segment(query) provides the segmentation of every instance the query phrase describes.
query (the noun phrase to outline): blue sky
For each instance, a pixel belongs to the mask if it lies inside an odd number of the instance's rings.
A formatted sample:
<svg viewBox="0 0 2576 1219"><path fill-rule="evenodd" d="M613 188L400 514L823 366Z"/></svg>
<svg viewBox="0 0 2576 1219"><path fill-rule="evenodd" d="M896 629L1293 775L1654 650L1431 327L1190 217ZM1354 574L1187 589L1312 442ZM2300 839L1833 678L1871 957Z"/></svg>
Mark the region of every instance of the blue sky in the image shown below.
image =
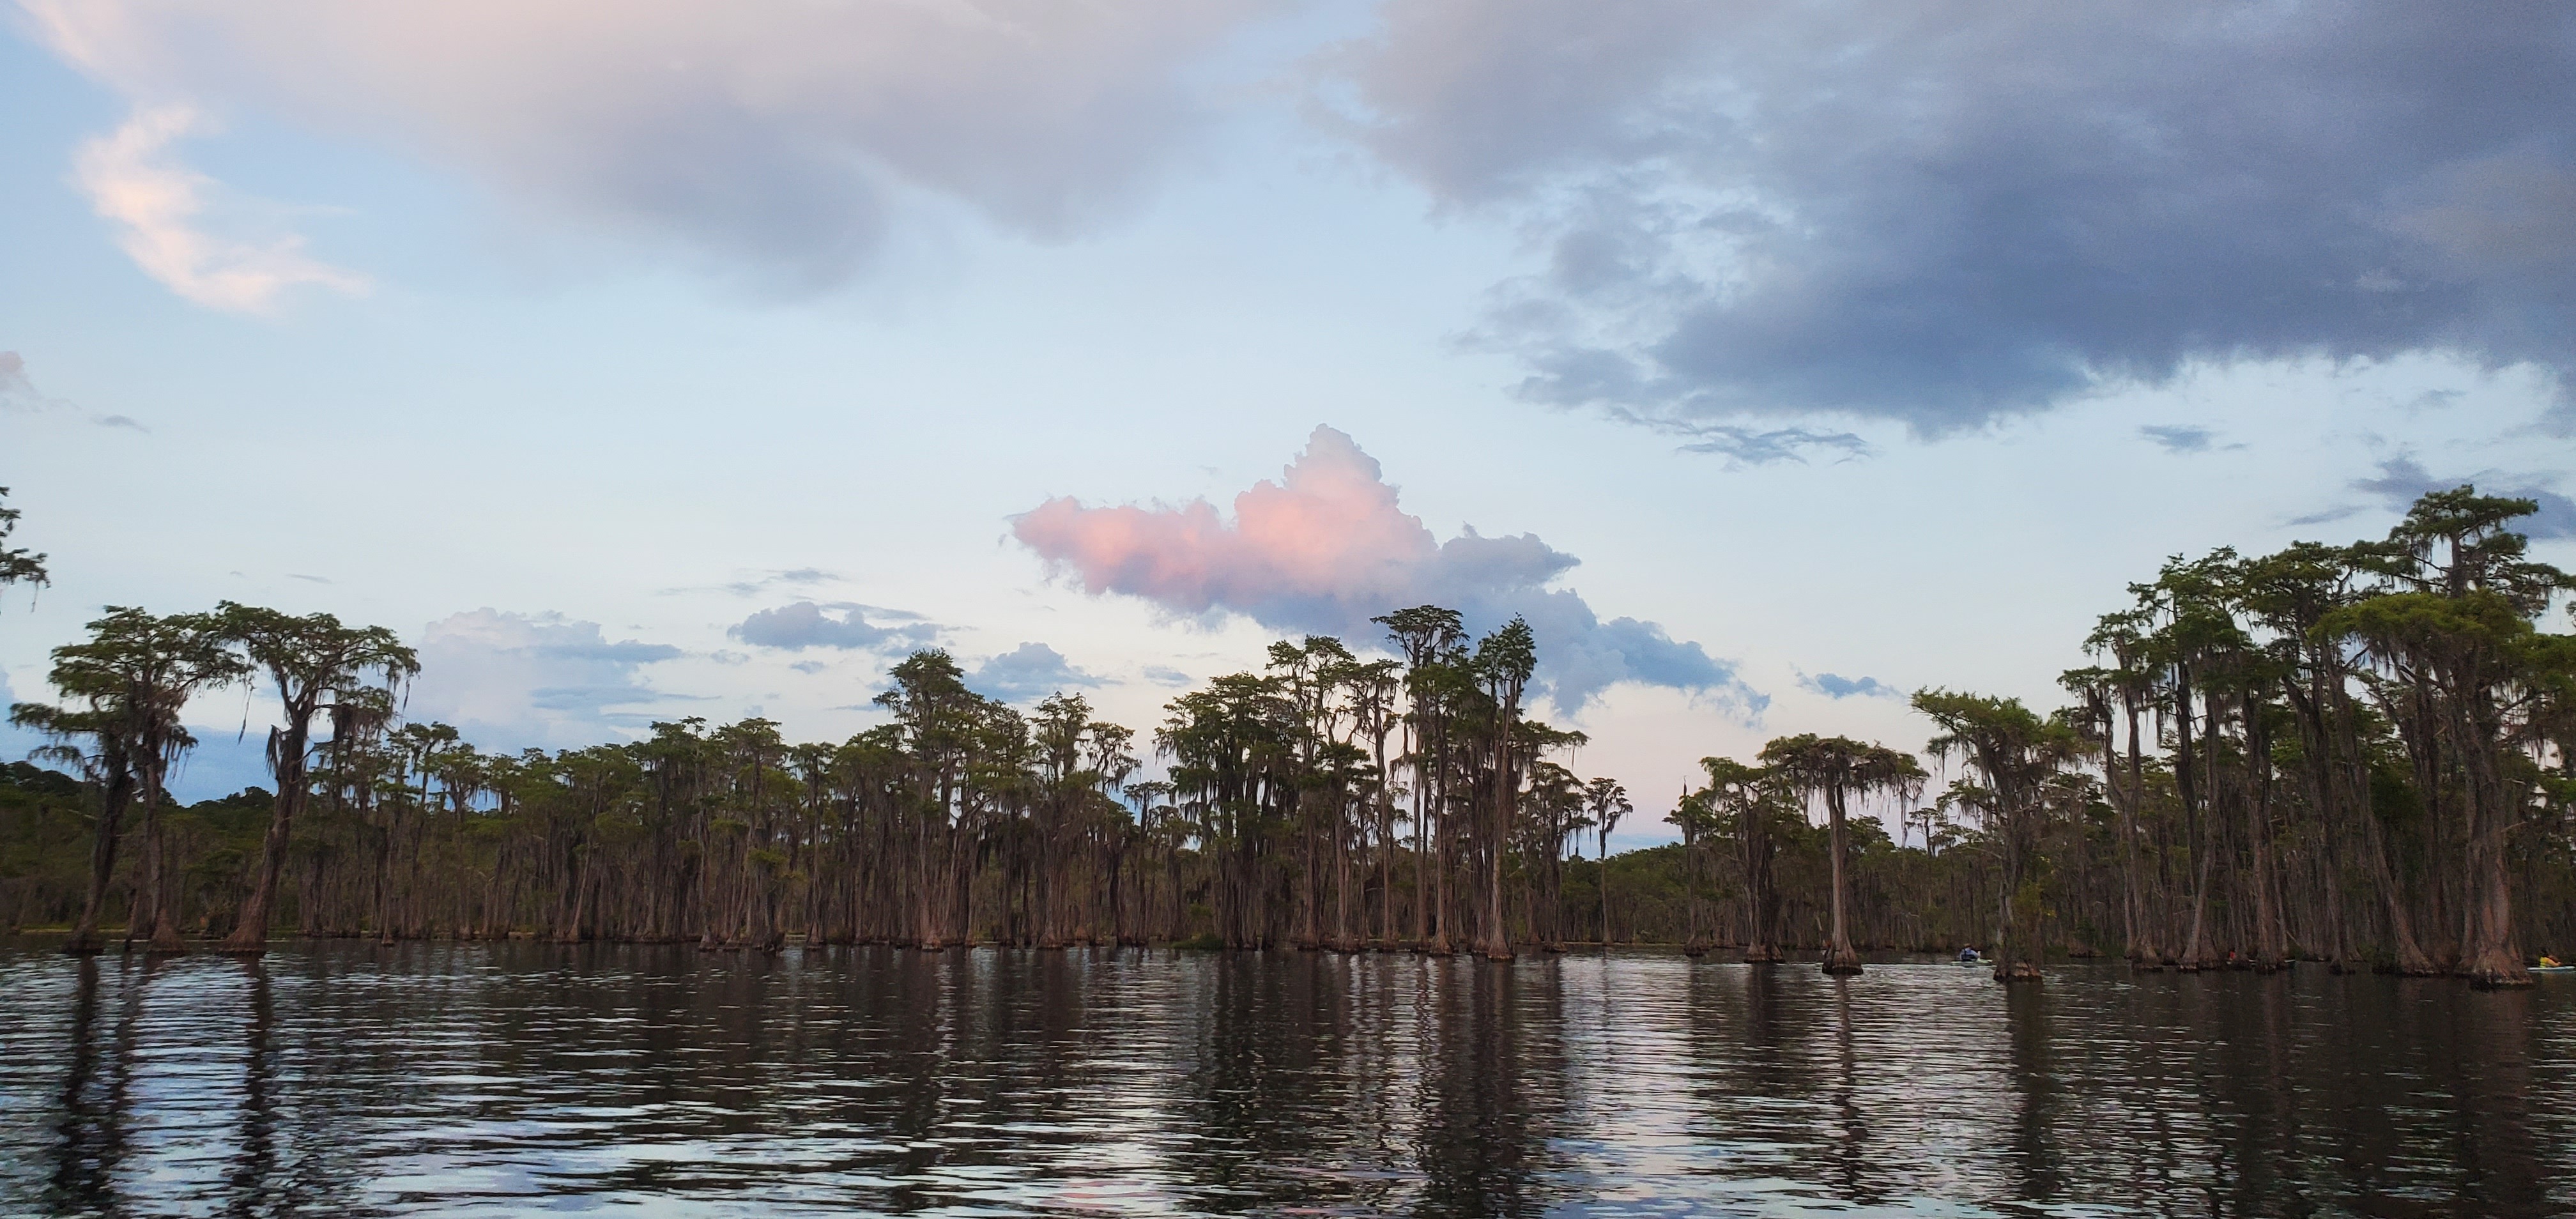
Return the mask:
<svg viewBox="0 0 2576 1219"><path fill-rule="evenodd" d="M900 649L935 641L1011 699L1066 685L1141 728L1182 682L1254 665L1274 631L1347 629L1371 600L1419 595L1541 621L1556 718L1592 733L1577 769L1618 775L1659 811L1704 756L1811 729L1918 745L1929 730L1890 695L1937 684L2050 700L2087 627L2169 554L2377 535L2416 488L2459 479L2544 496L2542 555L2571 564L2569 299L2576 273L2576 165L2565 10L2509 7L2474 31L2375 5L2172 7L2115 16L2006 5L1900 18L1857 6L1057 5L439 6L22 4L0 30L0 473L55 586L0 602L0 672L17 698L40 695L46 654L106 603L180 610L232 598L392 625L425 651L412 707L499 749L611 739L672 715L770 714L801 739L853 733ZM263 708L235 691L198 707L204 791L247 773L230 744Z"/></svg>

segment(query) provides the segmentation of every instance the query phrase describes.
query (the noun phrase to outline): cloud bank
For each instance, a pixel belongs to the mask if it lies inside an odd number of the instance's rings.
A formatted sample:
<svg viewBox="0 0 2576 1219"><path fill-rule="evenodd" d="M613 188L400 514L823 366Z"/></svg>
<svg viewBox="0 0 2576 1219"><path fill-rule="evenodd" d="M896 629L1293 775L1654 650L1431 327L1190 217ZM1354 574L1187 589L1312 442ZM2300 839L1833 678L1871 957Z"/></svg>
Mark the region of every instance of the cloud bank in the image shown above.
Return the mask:
<svg viewBox="0 0 2576 1219"><path fill-rule="evenodd" d="M485 608L450 616L427 625L418 646L423 672L409 689L405 715L416 721L440 720L453 724L477 744L500 749L582 747L615 737L615 729L639 727L656 716L643 709L674 697L645 684L640 673L644 666L682 656L677 647L629 640L610 642L598 623L572 620L556 613L520 614Z"/></svg>
<svg viewBox="0 0 2576 1219"><path fill-rule="evenodd" d="M1738 682L1732 665L1711 658L1698 643L1675 640L1658 624L1625 617L1604 621L1573 591L1546 587L1579 562L1530 534L1490 537L1469 530L1442 542L1416 517L1403 512L1378 463L1339 430L1319 426L1279 482L1264 480L1236 496L1230 521L1204 499L1177 506L1089 507L1070 497L1056 497L1013 519L1013 536L1089 593L1135 595L1183 618L1238 613L1274 630L1328 633L1369 644L1384 634L1369 618L1401 607L1429 603L1459 609L1477 629L1491 629L1518 613L1529 620L1540 647L1539 679L1560 709L1578 710L1610 685L1630 681L1710 695L1757 710L1764 700Z"/></svg>
<svg viewBox="0 0 2576 1219"><path fill-rule="evenodd" d="M2260 5L2193 3L2124 8L2014 3L1896 9L1863 4L1391 0L1378 33L1327 55L1318 114L1449 209L1489 209L1524 223L1543 253L1542 269L1503 288L1478 337L1526 362L1526 397L1662 424L1832 412L1939 434L2050 407L2111 384L2163 382L2198 362L2443 351L2497 366L2529 360L2563 375L2576 365L2576 73L2576 9L2533 3L2482 8L2478 19L2394 0ZM1753 429L1705 437L1715 449L1759 461L1802 447L1795 433Z"/></svg>
<svg viewBox="0 0 2576 1219"><path fill-rule="evenodd" d="M962 205L1004 229L1041 239L1066 237L1122 210L1214 107L1190 71L1255 9L1247 0L1067 4L1049 0L856 0L852 3L728 6L661 0L354 5L311 0L257 3L22 0L40 36L61 59L148 105L100 151L122 179L159 182L158 194L137 193L135 232L154 231L197 179L172 167L138 176L199 111L260 113L344 138L364 138L467 175L500 198L589 227L602 225L752 272L784 290L828 286L863 268L900 213L927 200ZM167 281L235 300L255 283L212 278L190 253L142 244Z"/></svg>

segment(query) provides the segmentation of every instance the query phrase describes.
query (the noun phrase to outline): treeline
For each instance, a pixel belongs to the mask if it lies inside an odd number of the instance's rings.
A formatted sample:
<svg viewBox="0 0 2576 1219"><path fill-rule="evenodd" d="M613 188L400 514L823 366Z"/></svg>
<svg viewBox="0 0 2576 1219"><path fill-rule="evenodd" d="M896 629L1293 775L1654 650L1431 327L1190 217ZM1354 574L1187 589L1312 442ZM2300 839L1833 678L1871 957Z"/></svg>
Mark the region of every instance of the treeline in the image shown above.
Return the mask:
<svg viewBox="0 0 2576 1219"><path fill-rule="evenodd" d="M19 924L70 922L70 949L95 952L119 915L130 946L177 952L192 934L249 953L271 934L694 942L711 949L834 943L1396 948L1502 956L1579 941L1665 942L1767 962L1814 951L1833 972L1859 970L1862 950L1989 947L2001 978L2034 978L2047 954L2123 955L2143 968L2281 967L2294 958L2511 985L2528 980L2524 951L2571 943L2576 643L2539 627L2570 579L2531 559L2509 523L2537 506L2462 489L2425 496L2385 541L2172 561L2085 641L2096 663L2065 675L2072 705L2044 715L2013 699L1925 689L1911 700L1935 731L1920 753L1842 737L1784 736L1746 760L1715 758L1670 813L1680 844L1599 858L1631 802L1615 779L1579 777L1559 761L1584 737L1532 719L1522 705L1538 657L1525 623L1474 638L1456 612L1428 605L1387 613L1379 656L1324 636L1276 643L1260 671L1222 676L1173 700L1149 737L1095 719L1083 698L1061 693L1027 712L973 693L946 653L922 651L893 667L881 725L839 744L789 744L772 721L656 723L649 738L557 753L482 754L444 725L401 722L397 693L419 664L390 632L237 605L167 618L115 607L54 656L55 702L15 708L80 780L22 767L0 778L0 914ZM277 788L177 810L164 781L190 743L178 712L197 691L250 680L280 700L268 751Z"/></svg>

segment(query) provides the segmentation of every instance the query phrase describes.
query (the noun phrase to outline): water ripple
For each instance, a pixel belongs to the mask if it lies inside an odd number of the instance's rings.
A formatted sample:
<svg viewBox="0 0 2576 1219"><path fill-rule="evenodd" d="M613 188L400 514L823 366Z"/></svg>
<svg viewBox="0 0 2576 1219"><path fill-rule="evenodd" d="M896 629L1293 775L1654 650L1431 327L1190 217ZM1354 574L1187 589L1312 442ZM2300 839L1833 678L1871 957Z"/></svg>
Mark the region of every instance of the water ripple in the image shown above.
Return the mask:
<svg viewBox="0 0 2576 1219"><path fill-rule="evenodd" d="M503 1215L572 1209L696 1217L897 1212L932 1215L1436 1214L1705 1215L2540 1215L2576 1212L2566 1173L2576 1114L2560 1078L2576 1047L2576 990L2480 996L2443 983L2323 976L2144 976L2081 966L2012 992L1942 963L1886 964L1845 983L1802 968L1743 968L1648 952L1532 958L1509 967L1396 955L824 950L768 958L682 948L329 942L286 947L254 966L216 958L74 961L30 950L0 950L0 1212L70 1215Z"/></svg>

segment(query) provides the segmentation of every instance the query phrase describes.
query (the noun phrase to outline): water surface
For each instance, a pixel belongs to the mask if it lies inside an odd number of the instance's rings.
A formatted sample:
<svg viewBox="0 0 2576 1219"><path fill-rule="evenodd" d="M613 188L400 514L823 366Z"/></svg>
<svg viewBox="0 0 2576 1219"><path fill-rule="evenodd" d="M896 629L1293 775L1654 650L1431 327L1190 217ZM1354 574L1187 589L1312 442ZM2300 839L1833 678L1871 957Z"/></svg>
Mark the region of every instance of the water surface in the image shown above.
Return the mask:
<svg viewBox="0 0 2576 1219"><path fill-rule="evenodd" d="M2576 988L2549 976L2535 993L2476 994L2452 984L2327 974L2150 976L2080 965L2011 991L1946 963L1883 964L1850 981L1645 952L1532 957L1510 966L1394 955L832 950L703 955L686 947L288 944L257 965L201 956L159 963L0 949L0 1215L944 1214L2557 1215L2576 1211Z"/></svg>

